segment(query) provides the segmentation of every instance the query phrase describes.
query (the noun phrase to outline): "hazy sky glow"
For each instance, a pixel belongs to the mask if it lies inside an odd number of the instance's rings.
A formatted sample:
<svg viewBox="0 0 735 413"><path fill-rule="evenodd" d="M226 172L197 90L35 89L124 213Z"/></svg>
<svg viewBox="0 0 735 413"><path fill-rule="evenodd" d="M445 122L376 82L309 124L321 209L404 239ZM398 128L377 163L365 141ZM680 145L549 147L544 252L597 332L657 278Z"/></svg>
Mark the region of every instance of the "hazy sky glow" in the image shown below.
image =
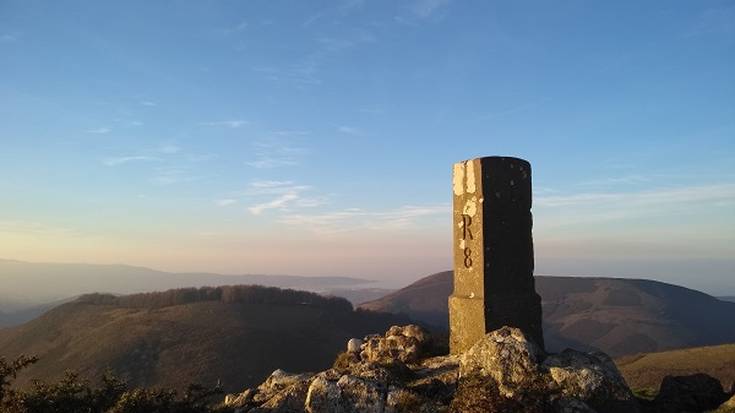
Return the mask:
<svg viewBox="0 0 735 413"><path fill-rule="evenodd" d="M451 165L458 160L485 155L512 155L528 159L533 165L537 273L639 276L674 282L718 294L735 294L735 32L735 4L731 1L408 1L41 1L0 0L0 257L36 261L127 263L168 270L365 276L397 285L450 267Z"/></svg>

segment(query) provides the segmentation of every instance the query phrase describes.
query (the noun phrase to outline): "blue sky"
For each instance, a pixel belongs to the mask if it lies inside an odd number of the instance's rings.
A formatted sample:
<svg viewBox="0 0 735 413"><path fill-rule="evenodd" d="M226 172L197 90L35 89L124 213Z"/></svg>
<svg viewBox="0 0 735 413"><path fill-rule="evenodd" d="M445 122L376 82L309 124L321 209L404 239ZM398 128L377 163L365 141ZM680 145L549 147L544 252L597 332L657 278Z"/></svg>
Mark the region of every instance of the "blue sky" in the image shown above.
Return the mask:
<svg viewBox="0 0 735 413"><path fill-rule="evenodd" d="M640 276L678 283L711 292L735 294L735 3L731 1L512 2L440 0L374 1L38 1L0 0L0 250L3 257L40 261L124 262L170 270L365 276L396 286L450 266L451 165L459 160L486 155L514 155L533 164L537 273Z"/></svg>

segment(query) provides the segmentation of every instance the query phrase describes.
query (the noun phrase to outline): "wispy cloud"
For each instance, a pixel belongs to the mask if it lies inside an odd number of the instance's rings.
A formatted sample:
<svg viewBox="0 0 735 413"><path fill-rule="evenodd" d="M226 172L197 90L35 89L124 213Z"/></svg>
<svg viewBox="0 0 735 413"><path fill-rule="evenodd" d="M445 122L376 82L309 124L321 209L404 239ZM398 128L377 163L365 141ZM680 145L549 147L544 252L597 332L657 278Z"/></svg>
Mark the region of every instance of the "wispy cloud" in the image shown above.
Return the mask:
<svg viewBox="0 0 735 413"><path fill-rule="evenodd" d="M326 202L324 197L304 194L313 190L312 186L306 185L298 185L290 181L279 181L267 180L265 181L255 181L250 183L248 188L244 194L249 197L262 198L269 197L269 199L256 203L247 209L253 214L258 215L268 210L277 210L286 211L301 208L311 208L322 205Z"/></svg>
<svg viewBox="0 0 735 413"><path fill-rule="evenodd" d="M323 18L331 16L334 17L343 17L363 7L365 3L365 0L344 0L337 2L333 2L333 6L320 10L308 16L302 24L303 27L308 27L312 25Z"/></svg>
<svg viewBox="0 0 735 413"><path fill-rule="evenodd" d="M735 208L735 184L718 184L659 189L644 191L616 192L591 192L562 195L551 194L534 198L535 216L539 217L537 228L541 230L555 230L562 227L589 230L589 225L610 222L623 222L650 217L661 218L697 214L704 220L715 208Z"/></svg>
<svg viewBox="0 0 735 413"><path fill-rule="evenodd" d="M4 220L0 219L0 233L13 233L25 235L31 234L36 235L67 235L76 233L77 231L67 227L59 226L35 221L19 220Z"/></svg>
<svg viewBox="0 0 735 413"><path fill-rule="evenodd" d="M157 150L159 152L163 154L169 155L179 153L182 149L177 145L173 143L165 143L160 146Z"/></svg>
<svg viewBox="0 0 735 413"><path fill-rule="evenodd" d="M10 43L15 42L17 41L19 37L17 33L3 33L5 34L0 34L0 43Z"/></svg>
<svg viewBox="0 0 735 413"><path fill-rule="evenodd" d="M249 22L245 20L241 20L241 21L229 27L227 27L223 29L221 29L221 33L227 35L238 33L244 31L249 27L250 27L250 23Z"/></svg>
<svg viewBox="0 0 735 413"><path fill-rule="evenodd" d="M312 188L311 186L305 185L295 185L293 181L262 180L250 182L247 192L246 190L246 195L280 194L293 191L304 191Z"/></svg>
<svg viewBox="0 0 735 413"><path fill-rule="evenodd" d="M267 202L257 204L250 207L248 209L252 214L257 215L261 214L264 211L271 209L283 209L287 207L291 201L299 200L299 195L296 193L286 193L281 195L274 199Z"/></svg>
<svg viewBox="0 0 735 413"><path fill-rule="evenodd" d="M144 100L139 102L141 106L153 107L157 106L157 103L148 100Z"/></svg>
<svg viewBox="0 0 735 413"><path fill-rule="evenodd" d="M290 158L282 158L274 157L267 155L259 155L257 160L251 161L246 162L246 165L259 169L267 169L283 167L289 166L293 166L298 164L296 161Z"/></svg>
<svg viewBox="0 0 735 413"><path fill-rule="evenodd" d="M237 204L238 201L235 199L218 199L220 200L216 200L215 203L218 206L223 207L230 206L236 204Z"/></svg>
<svg viewBox="0 0 735 413"><path fill-rule="evenodd" d="M411 7L411 11L419 18L427 18L435 12L441 8L449 4L450 0L416 0Z"/></svg>
<svg viewBox="0 0 735 413"><path fill-rule="evenodd" d="M633 174L631 175L620 176L614 177L610 177L598 179L592 179L581 182L577 185L582 186L609 186L623 184L625 185L642 184L648 183L652 181L652 178L647 176Z"/></svg>
<svg viewBox="0 0 735 413"><path fill-rule="evenodd" d="M89 129L85 132L92 134L107 134L111 132L111 129L107 127L98 127L100 128L95 128Z"/></svg>
<svg viewBox="0 0 735 413"><path fill-rule="evenodd" d="M152 162L161 161L162 159L157 157L142 155L136 155L132 156L127 156L109 157L104 159L103 163L108 166L115 166L122 165L133 162Z"/></svg>
<svg viewBox="0 0 735 413"><path fill-rule="evenodd" d="M356 47L362 44L373 43L377 40L374 34L364 29L353 29L337 37L322 36L315 39L316 47L311 51L302 56L294 63L282 66L264 65L252 67L251 70L258 73L267 79L274 82L290 84L300 89L321 85L323 82L319 75L320 70L326 60L337 54ZM324 16L326 12L320 12L309 19L307 23L313 22Z"/></svg>
<svg viewBox="0 0 735 413"><path fill-rule="evenodd" d="M683 37L694 37L706 35L718 35L730 38L735 36L735 6L731 5L727 7L715 8L711 8L704 11L697 17L692 25Z"/></svg>
<svg viewBox="0 0 735 413"><path fill-rule="evenodd" d="M233 120L214 121L206 122L200 122L199 125L204 126L226 127L233 128L239 128L248 125L250 122L246 120L238 119Z"/></svg>
<svg viewBox="0 0 735 413"><path fill-rule="evenodd" d="M337 130L339 133L353 135L362 135L363 132L359 129L354 127L348 126L343 126L338 126Z"/></svg>
<svg viewBox="0 0 735 413"><path fill-rule="evenodd" d="M410 227L415 226L420 219L435 216L451 216L451 207L447 204L421 206L409 205L382 211L373 211L357 208L349 208L331 212L312 214L288 214L281 217L278 221L283 224L301 227L322 234L333 234L356 231L378 231L404 229Z"/></svg>
<svg viewBox="0 0 735 413"><path fill-rule="evenodd" d="M299 165L299 157L306 151L302 148L291 145L287 142L280 139L267 139L253 144L254 149L255 159L244 163L249 166L259 169L267 169Z"/></svg>
<svg viewBox="0 0 735 413"><path fill-rule="evenodd" d="M305 136L310 135L310 131L300 130L277 130L272 132L273 135L286 137L295 136Z"/></svg>
<svg viewBox="0 0 735 413"><path fill-rule="evenodd" d="M189 168L178 166L162 166L156 168L154 176L150 179L152 183L161 186L166 186L184 182L194 181L196 178L189 175Z"/></svg>
<svg viewBox="0 0 735 413"><path fill-rule="evenodd" d="M735 184L720 184L716 185L692 186L688 187L635 192L601 193L582 193L570 195L563 195L538 197L534 200L535 206L548 207L561 207L587 205L610 205L614 203L614 207L637 207L661 205L667 205L720 200L735 200Z"/></svg>

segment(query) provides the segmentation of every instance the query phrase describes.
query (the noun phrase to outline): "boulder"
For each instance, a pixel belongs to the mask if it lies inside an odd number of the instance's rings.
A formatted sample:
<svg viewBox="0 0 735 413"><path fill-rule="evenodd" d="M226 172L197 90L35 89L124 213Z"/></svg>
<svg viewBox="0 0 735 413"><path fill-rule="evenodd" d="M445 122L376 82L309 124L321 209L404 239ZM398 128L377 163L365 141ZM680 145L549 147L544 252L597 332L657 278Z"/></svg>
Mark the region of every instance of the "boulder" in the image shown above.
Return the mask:
<svg viewBox="0 0 735 413"><path fill-rule="evenodd" d="M637 402L614 363L606 354L598 352L594 353L585 353L569 349L561 353L548 356L542 364L543 368L548 371L552 387L556 387L565 400L575 400L583 402L586 406L600 413L633 412L638 410Z"/></svg>
<svg viewBox="0 0 735 413"><path fill-rule="evenodd" d="M536 345L527 339L520 329L508 327L503 327L487 334L460 357L460 377L475 376L490 377L497 383L500 396L512 398L519 388L531 385L540 376L539 363L543 357L543 351Z"/></svg>
<svg viewBox="0 0 735 413"><path fill-rule="evenodd" d="M348 341L347 346L347 352L352 353L360 353L363 342L361 339L355 338L353 338Z"/></svg>
<svg viewBox="0 0 735 413"><path fill-rule="evenodd" d="M664 377L658 394L654 400L654 404L658 412L698 412L708 410L716 409L727 400L728 396L724 391L720 382L715 378L702 373L684 376L668 376Z"/></svg>
<svg viewBox="0 0 735 413"><path fill-rule="evenodd" d="M309 413L340 413L344 412L341 405L341 397L340 390L335 380L330 380L327 374L322 373L317 375L312 381L308 389L305 401L305 411Z"/></svg>
<svg viewBox="0 0 735 413"><path fill-rule="evenodd" d="M406 326L393 326L386 332L384 336L376 335L367 336L364 341L360 355L362 360L375 363L389 363L395 360L399 360L405 363L414 363L420 359L429 347L430 339L429 333L421 327L414 325L408 325Z"/></svg>

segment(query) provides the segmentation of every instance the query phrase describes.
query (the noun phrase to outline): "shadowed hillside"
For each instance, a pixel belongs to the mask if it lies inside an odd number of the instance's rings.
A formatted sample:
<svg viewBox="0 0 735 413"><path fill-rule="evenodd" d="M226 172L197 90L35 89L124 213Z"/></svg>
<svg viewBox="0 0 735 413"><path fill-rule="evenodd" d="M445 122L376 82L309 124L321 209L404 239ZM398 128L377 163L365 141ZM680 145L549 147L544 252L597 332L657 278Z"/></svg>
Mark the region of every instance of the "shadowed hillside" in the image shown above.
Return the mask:
<svg viewBox="0 0 735 413"><path fill-rule="evenodd" d="M730 390L731 385L735 385L735 344L727 344L723 345L699 347L661 352L640 354L622 357L616 360L617 365L630 387L637 389L648 389L657 390L663 378L667 375L688 375L698 373L705 373L719 379L725 390Z"/></svg>
<svg viewBox="0 0 735 413"><path fill-rule="evenodd" d="M544 321L544 333L547 346L554 351L569 347L585 349L600 349L614 356L687 347L735 342L735 329L731 327L735 314L735 303L726 302L694 290L655 281L607 278L536 276L536 289L542 298ZM452 289L452 273L448 271L429 276L383 298L359 306L366 309L404 314L414 319L445 329L448 325L447 298Z"/></svg>
<svg viewBox="0 0 735 413"><path fill-rule="evenodd" d="M35 377L53 380L59 378L66 369L73 369L90 378L98 378L108 367L135 385L159 385L178 388L192 381L212 385L221 379L224 390L232 390L259 383L276 368L298 371L318 370L329 366L349 338L382 331L392 324L402 322L398 316L353 310L350 302L341 298L330 298L307 292L256 286L217 287L216 288L184 289L118 297L102 294L85 295L70 303L64 304L21 326L0 331L0 356L12 358L22 353L38 355L41 360L22 374L18 382L25 383Z"/></svg>

